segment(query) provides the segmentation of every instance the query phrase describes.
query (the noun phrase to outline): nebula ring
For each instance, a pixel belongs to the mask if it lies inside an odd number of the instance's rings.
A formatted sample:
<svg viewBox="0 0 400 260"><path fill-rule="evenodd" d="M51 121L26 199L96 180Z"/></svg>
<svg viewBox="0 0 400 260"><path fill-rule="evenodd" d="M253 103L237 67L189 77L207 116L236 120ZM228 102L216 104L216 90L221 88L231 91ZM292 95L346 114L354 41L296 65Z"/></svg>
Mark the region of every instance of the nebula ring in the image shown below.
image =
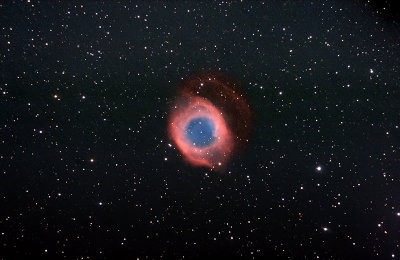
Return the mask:
<svg viewBox="0 0 400 260"><path fill-rule="evenodd" d="M187 161L194 166L203 166L215 169L223 169L233 154L247 139L250 130L251 120L251 113L248 105L243 96L237 90L238 84L232 84L233 80L218 73L206 72L202 72L182 82L179 90L179 94L176 99L169 118L168 129L169 135Z"/></svg>

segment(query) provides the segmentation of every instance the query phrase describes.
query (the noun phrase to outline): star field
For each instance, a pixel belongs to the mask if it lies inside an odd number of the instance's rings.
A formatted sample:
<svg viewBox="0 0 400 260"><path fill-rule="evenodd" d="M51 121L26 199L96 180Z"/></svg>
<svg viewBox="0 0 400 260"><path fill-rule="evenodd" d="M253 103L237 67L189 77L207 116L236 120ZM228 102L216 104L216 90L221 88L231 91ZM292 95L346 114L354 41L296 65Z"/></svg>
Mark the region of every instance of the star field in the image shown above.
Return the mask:
<svg viewBox="0 0 400 260"><path fill-rule="evenodd" d="M399 15L388 0L378 4L373 1L220 1L110 2L4 1L0 8L0 259L16 259L36 257L90 259L170 259L224 257L252 259L281 258L292 259L400 259L400 68ZM189 165L167 134L167 121L178 83L202 69L226 72L240 80L255 117L254 129L245 149L228 165L224 173ZM199 126L200 119L190 128L189 137L203 146L212 142L212 126Z"/></svg>

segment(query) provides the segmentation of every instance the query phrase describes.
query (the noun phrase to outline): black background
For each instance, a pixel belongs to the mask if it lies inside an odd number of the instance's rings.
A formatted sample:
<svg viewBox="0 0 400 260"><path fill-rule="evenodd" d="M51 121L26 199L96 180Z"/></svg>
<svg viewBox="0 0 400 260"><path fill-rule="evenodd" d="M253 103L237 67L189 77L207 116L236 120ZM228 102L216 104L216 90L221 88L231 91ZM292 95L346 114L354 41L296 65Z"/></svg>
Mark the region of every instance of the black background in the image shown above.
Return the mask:
<svg viewBox="0 0 400 260"><path fill-rule="evenodd" d="M0 256L5 259L38 255L60 258L190 258L210 256L253 258L273 258L370 259L398 259L400 252L399 101L399 14L390 2L332 1L200 2L196 1L106 2L7 1L0 4L0 171ZM247 149L232 161L223 175L205 168L194 168L186 163L167 135L167 119L180 81L201 70L221 70L240 79L256 119L255 127Z"/></svg>

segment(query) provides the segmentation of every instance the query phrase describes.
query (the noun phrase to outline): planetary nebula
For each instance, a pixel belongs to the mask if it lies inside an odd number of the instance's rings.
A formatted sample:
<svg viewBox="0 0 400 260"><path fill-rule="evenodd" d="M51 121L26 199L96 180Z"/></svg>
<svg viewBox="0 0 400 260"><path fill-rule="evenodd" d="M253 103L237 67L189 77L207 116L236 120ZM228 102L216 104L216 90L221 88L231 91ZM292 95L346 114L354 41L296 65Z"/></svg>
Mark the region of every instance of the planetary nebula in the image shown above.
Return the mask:
<svg viewBox="0 0 400 260"><path fill-rule="evenodd" d="M239 88L239 83L231 77L224 73L203 71L192 76L181 82L178 88L178 95L172 108L168 124L168 129L169 135L179 149L186 160L191 164L195 166L203 166L218 170L225 169L226 165L230 158L246 144L251 130L252 116L251 110Z"/></svg>

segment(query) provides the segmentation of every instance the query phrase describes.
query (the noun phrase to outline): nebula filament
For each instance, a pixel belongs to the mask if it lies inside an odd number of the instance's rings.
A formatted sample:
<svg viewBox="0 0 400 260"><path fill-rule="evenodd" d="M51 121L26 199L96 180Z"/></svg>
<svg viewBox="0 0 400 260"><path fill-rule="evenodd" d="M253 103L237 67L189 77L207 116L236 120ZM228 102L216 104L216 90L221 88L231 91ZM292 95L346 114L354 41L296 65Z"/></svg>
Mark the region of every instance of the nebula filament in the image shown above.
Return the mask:
<svg viewBox="0 0 400 260"><path fill-rule="evenodd" d="M213 72L203 71L189 78L181 83L179 87L179 94L176 99L169 118L168 130L170 138L173 140L186 160L194 166L203 166L215 169L225 169L227 163L235 152L237 152L248 140L251 128L252 114L248 105L242 94L240 94L238 82L225 74L220 72Z"/></svg>

